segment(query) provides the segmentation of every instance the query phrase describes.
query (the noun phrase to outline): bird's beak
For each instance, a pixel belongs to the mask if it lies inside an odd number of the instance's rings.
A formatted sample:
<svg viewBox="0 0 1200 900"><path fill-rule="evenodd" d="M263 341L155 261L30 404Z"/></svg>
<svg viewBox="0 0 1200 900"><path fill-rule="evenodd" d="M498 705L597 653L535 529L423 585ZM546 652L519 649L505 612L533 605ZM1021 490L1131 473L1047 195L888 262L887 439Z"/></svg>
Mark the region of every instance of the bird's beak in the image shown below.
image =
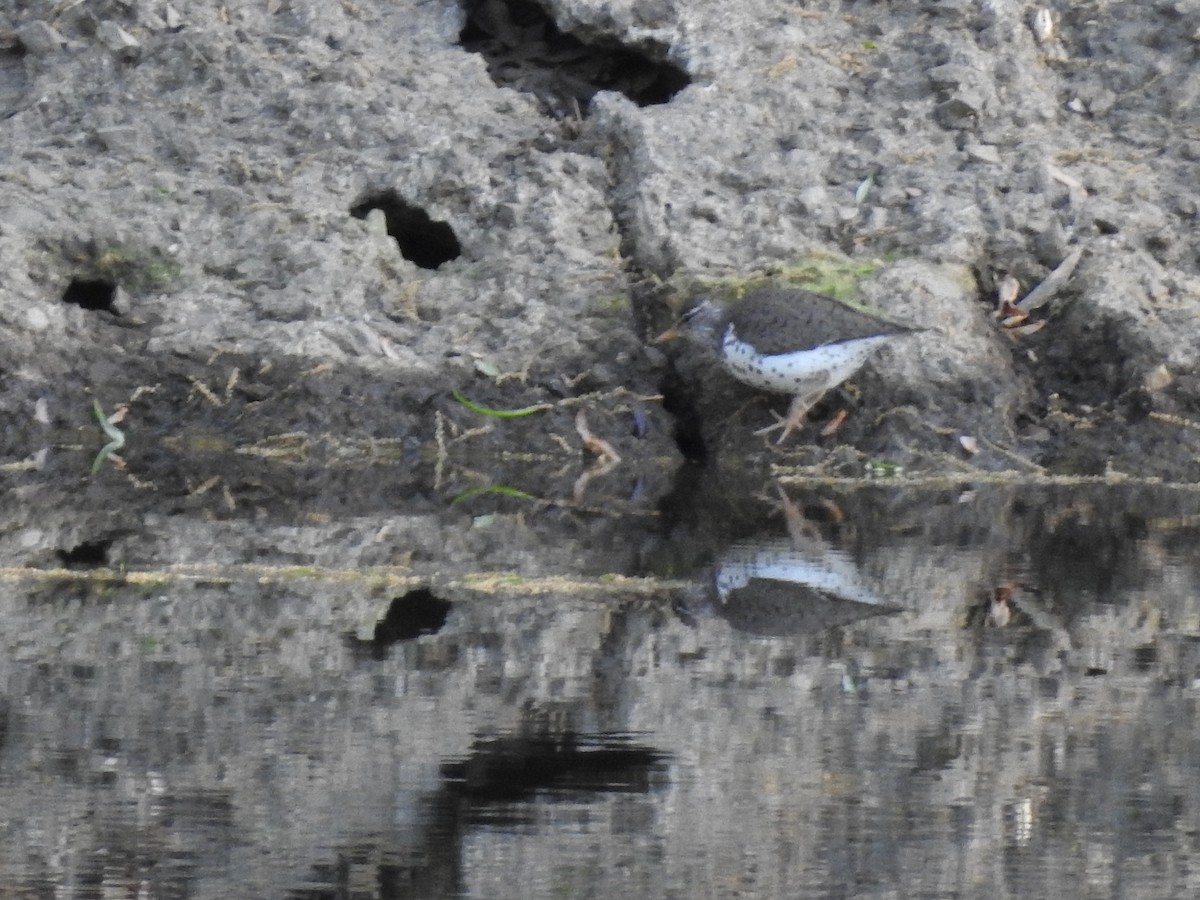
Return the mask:
<svg viewBox="0 0 1200 900"><path fill-rule="evenodd" d="M676 324L659 335L654 339L652 343L657 344L677 339L682 335L682 329L680 324Z"/></svg>

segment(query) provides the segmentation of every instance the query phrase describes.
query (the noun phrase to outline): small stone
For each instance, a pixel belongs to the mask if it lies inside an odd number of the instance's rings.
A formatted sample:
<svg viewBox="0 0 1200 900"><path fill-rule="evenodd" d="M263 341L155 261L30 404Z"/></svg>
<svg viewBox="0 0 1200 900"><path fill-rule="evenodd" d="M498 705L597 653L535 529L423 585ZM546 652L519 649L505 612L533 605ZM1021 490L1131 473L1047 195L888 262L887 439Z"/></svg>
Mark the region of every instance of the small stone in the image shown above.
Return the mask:
<svg viewBox="0 0 1200 900"><path fill-rule="evenodd" d="M116 285L108 308L114 314L120 316L128 315L131 310L129 295L121 285Z"/></svg>
<svg viewBox="0 0 1200 900"><path fill-rule="evenodd" d="M1067 232L1057 218L1034 236L1032 244L1037 260L1052 269L1060 262L1067 257L1070 252Z"/></svg>
<svg viewBox="0 0 1200 900"><path fill-rule="evenodd" d="M107 49L120 59L127 61L136 61L141 55L141 43L113 21L104 21L97 27L97 37Z"/></svg>
<svg viewBox="0 0 1200 900"><path fill-rule="evenodd" d="M165 30L167 26L165 20L161 17L149 11L144 10L140 12L139 21L139 25L143 28L151 32L157 32Z"/></svg>
<svg viewBox="0 0 1200 900"><path fill-rule="evenodd" d="M959 24L966 22L970 16L975 14L975 4L968 0L929 0L924 5L926 11L935 15L944 22Z"/></svg>
<svg viewBox="0 0 1200 900"><path fill-rule="evenodd" d="M970 104L959 98L953 98L938 105L934 111L935 120L944 128L962 129L975 127L978 122L978 110Z"/></svg>
<svg viewBox="0 0 1200 900"><path fill-rule="evenodd" d="M1001 160L998 149L993 145L980 144L971 142L967 144L964 150L970 160L996 165L1000 164Z"/></svg>
<svg viewBox="0 0 1200 900"><path fill-rule="evenodd" d="M38 332L42 331L49 327L50 321L45 311L36 307L29 307L26 311L26 322L27 326L31 331Z"/></svg>
<svg viewBox="0 0 1200 900"><path fill-rule="evenodd" d="M801 190L797 198L800 209L805 215L814 215L829 208L829 199L827 190L821 185L811 185Z"/></svg>
<svg viewBox="0 0 1200 900"><path fill-rule="evenodd" d="M36 56L44 56L57 51L64 45L65 39L55 28L40 20L23 25L17 32L17 37L20 43L29 54Z"/></svg>
<svg viewBox="0 0 1200 900"><path fill-rule="evenodd" d="M38 166L34 165L29 167L26 171L25 176L29 187L39 190L49 190L56 187L59 183L51 174Z"/></svg>
<svg viewBox="0 0 1200 900"><path fill-rule="evenodd" d="M973 84L979 76L973 70L966 66L954 64L945 64L928 70L927 74L932 84L938 89L953 89L965 84Z"/></svg>
<svg viewBox="0 0 1200 900"><path fill-rule="evenodd" d="M1047 8L1040 8L1035 11L1031 26L1038 43L1045 44L1053 40L1055 36L1055 24L1052 12Z"/></svg>
<svg viewBox="0 0 1200 900"><path fill-rule="evenodd" d="M1110 112L1117 101L1117 95L1112 91L1102 87L1096 87L1091 98L1087 102L1088 112L1094 116L1102 116ZM1182 111L1191 110L1191 105L1186 105Z"/></svg>
<svg viewBox="0 0 1200 900"><path fill-rule="evenodd" d="M640 0L633 8L634 17L638 24L647 27L662 27L671 22L674 12L671 3L666 0Z"/></svg>
<svg viewBox="0 0 1200 900"><path fill-rule="evenodd" d="M1151 393L1160 392L1170 385L1174 380L1172 375L1166 365L1161 364L1146 375L1144 385L1146 390Z"/></svg>
<svg viewBox="0 0 1200 900"><path fill-rule="evenodd" d="M109 151L126 150L135 150L140 142L140 134L136 126L115 126L96 129L96 139Z"/></svg>

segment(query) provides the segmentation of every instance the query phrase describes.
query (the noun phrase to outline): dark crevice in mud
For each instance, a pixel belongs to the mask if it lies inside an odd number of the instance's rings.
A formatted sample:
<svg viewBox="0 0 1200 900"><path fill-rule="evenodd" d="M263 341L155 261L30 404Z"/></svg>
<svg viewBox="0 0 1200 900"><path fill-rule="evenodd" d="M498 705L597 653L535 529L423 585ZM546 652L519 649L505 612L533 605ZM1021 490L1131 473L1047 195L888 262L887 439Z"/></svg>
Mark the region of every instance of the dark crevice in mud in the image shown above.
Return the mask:
<svg viewBox="0 0 1200 900"><path fill-rule="evenodd" d="M695 388L677 368L674 357L665 359L665 369L659 385L664 410L673 417L674 423L672 438L686 461L702 465L707 459L707 450L703 437L702 420L695 402ZM672 315L666 300L666 292L661 281L649 276L632 262L629 267L633 284L631 291L633 326L647 343L654 344L655 338L671 324Z"/></svg>
<svg viewBox="0 0 1200 900"><path fill-rule="evenodd" d="M116 284L108 280L92 279L73 279L63 293L62 300L67 303L75 305L89 311L101 311L120 315L114 304L116 296Z"/></svg>
<svg viewBox="0 0 1200 900"><path fill-rule="evenodd" d="M663 534L670 536L678 533L686 534L696 523L706 521L700 517L707 513L703 506L707 499L705 479L706 470L703 464L687 461L676 470L674 482L670 491L661 498L657 507ZM656 574L674 576L682 572L690 575L697 562L689 558L688 564L680 568L671 561L665 570L658 563L649 569ZM697 546L688 548L689 552L702 550Z"/></svg>
<svg viewBox="0 0 1200 900"><path fill-rule="evenodd" d="M114 543L114 539L103 539L91 541L85 541L69 549L56 551L56 555L64 568L78 570L104 567L108 565L109 551Z"/></svg>
<svg viewBox="0 0 1200 900"><path fill-rule="evenodd" d="M674 418L673 439L684 459L693 464L703 466L708 457L708 451L703 436L702 419L694 401L692 391L672 365L660 387L660 391L663 397L663 409Z"/></svg>
<svg viewBox="0 0 1200 900"><path fill-rule="evenodd" d="M364 220L370 211L378 209L384 213L388 234L395 239L403 257L421 268L433 270L461 255L461 246L451 226L446 222L433 220L425 210L406 202L393 190L387 190L367 197L352 206L349 213L356 218Z"/></svg>
<svg viewBox="0 0 1200 900"><path fill-rule="evenodd" d="M529 0L460 0L467 19L458 39L465 50L482 54L487 61L489 72L495 84L534 94L550 114L557 118L586 117L591 99L600 90L617 90L640 106L667 103L691 81L686 71L666 59L667 47L651 42L637 48L621 44L617 38L604 36L589 40L580 35L562 32L546 10Z"/></svg>

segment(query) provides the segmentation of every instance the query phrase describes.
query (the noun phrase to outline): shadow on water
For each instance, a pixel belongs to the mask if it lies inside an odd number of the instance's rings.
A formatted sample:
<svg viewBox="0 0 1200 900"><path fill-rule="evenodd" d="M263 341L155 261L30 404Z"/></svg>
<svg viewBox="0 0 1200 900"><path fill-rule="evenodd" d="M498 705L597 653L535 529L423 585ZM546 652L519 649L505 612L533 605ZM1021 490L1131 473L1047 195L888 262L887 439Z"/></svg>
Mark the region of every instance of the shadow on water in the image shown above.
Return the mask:
<svg viewBox="0 0 1200 900"><path fill-rule="evenodd" d="M734 497L699 478L659 507L624 492L608 506L598 477L587 505L567 499L585 461L575 460L556 502L530 502L528 490L472 494L446 487L389 508L377 466L325 482L337 495L314 505L250 494L248 469L229 502L219 486L165 496L116 476L58 496L16 492L5 514L0 667L0 787L6 797L0 873L24 895L369 897L694 895L798 896L1094 895L1096 890L1163 895L1183 892L1200 820L1196 678L1200 671L1199 494L1166 486L769 483Z"/></svg>
<svg viewBox="0 0 1200 900"><path fill-rule="evenodd" d="M387 839L369 833L334 849L332 862L313 865L309 885L291 890L289 897L306 900L343 897L365 884L371 888L371 895L383 898L458 896L465 892L464 853L481 834L534 834L562 828L610 828L614 809L620 810L630 828L632 810L640 808L645 828L653 822L654 794L668 782L666 756L629 735L560 733L552 734L511 734L475 739L466 755L441 764L441 783L420 801L422 826L415 836L399 829Z"/></svg>

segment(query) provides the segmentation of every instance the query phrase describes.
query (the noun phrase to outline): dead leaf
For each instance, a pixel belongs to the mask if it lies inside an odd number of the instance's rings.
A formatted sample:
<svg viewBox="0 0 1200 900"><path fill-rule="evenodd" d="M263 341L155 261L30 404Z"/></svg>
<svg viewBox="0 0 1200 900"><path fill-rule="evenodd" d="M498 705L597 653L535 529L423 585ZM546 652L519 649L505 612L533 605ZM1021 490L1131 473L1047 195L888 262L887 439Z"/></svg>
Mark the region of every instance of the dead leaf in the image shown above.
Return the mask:
<svg viewBox="0 0 1200 900"><path fill-rule="evenodd" d="M836 433L848 417L848 412L843 409L838 412L823 428L819 434L823 437L828 437Z"/></svg>
<svg viewBox="0 0 1200 900"><path fill-rule="evenodd" d="M585 448L599 457L614 464L621 461L621 457L613 447L605 440L592 433L586 419L586 413L581 408L576 416L575 423L577 431Z"/></svg>

